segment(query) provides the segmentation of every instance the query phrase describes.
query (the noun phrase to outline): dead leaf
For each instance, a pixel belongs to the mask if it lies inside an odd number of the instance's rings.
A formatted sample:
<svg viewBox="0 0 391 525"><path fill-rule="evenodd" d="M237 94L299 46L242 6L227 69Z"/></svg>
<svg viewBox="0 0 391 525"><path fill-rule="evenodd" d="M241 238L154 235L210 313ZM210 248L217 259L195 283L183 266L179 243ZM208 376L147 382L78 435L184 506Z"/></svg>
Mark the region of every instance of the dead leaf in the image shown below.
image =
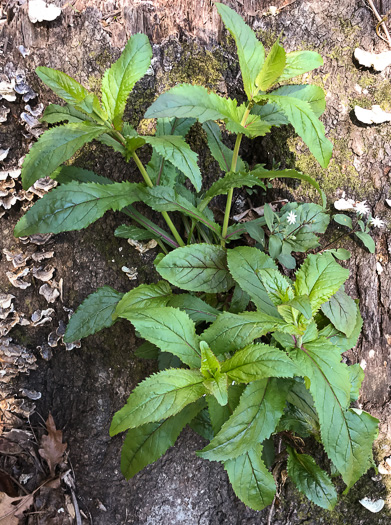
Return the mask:
<svg viewBox="0 0 391 525"><path fill-rule="evenodd" d="M0 492L0 521L1 525L19 525L19 518L22 518L23 512L29 508L33 503L33 494L20 497L9 497L5 492Z"/></svg>
<svg viewBox="0 0 391 525"><path fill-rule="evenodd" d="M41 444L42 448L39 449L40 456L47 461L50 471L51 476L54 476L56 466L62 461L64 453L67 447L67 443L62 443L62 430L57 430L52 416L50 412L46 424L48 434L41 437Z"/></svg>

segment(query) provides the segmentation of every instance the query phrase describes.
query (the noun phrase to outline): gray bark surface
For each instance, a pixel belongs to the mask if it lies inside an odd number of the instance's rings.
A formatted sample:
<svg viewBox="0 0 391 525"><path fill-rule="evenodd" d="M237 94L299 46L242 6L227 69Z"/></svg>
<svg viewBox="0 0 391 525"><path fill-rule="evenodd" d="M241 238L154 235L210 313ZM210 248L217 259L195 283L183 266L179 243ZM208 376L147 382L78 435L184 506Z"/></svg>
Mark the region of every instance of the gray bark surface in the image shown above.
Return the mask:
<svg viewBox="0 0 391 525"><path fill-rule="evenodd" d="M1 400L3 430L13 426L23 426L32 404L19 393L20 387L43 393L31 418L34 427L51 412L58 428L63 429L75 475L80 507L90 510L95 525L171 525L340 524L391 523L387 509L373 516L357 502L363 497L388 498L385 487L391 475L374 482L374 470L362 478L331 514L311 505L288 484L280 484L280 493L269 523L269 508L259 513L248 509L235 497L222 466L198 459L194 452L203 446L203 440L187 428L166 455L127 483L118 469L122 436L110 439L108 430L113 413L121 407L134 386L153 370L156 364L138 359L132 354L138 343L129 323L122 322L82 342L82 348L66 351L63 344L53 349L53 357L46 362L36 346L45 347L48 334L68 318L64 307L75 309L86 296L105 284L124 292L139 284L156 280L152 262L157 250L141 255L112 233L125 220L111 213L84 231L57 235L43 246L23 245L12 236L13 227L22 214L21 203L10 208L1 219L0 292L14 294L16 309L28 318L36 309L55 308L54 321L40 328L15 326L8 336L36 355L36 369L4 383ZM62 70L94 90L107 67L116 59L131 34L140 31L146 32L154 45L153 72L138 85L128 104L127 117L137 123L155 96L176 82L197 80L224 94L239 95L242 90L233 43L227 40L212 4L208 0L92 2L78 0L72 7L65 2L62 16L53 22L33 24L27 18L27 4L8 3L7 22L2 24L0 38L0 74L21 69L43 105L58 101L39 81L33 71L39 64ZM355 102L369 108L375 102L390 110L389 69L381 73L361 69L352 58L356 46L369 51L382 51L386 47L376 36L373 16L362 0L274 2L281 9L275 17L267 13L272 2L248 0L227 2L255 28L268 47L282 30L286 50L313 49L321 53L326 64L307 79L323 86L327 92L327 109L323 119L327 134L335 145L334 159L327 171L319 169L291 131L280 130L261 141L244 141L244 155L250 163L278 161L295 165L324 182L331 203L343 195L368 202L374 213L391 224L391 213L384 203L389 194L391 170L390 123L370 127L359 124L352 110ZM352 251L347 291L359 301L364 324L359 343L346 357L349 363L366 363L366 374L359 405L380 419L381 440L377 454L378 464L391 455L391 388L391 272L389 263L391 244L389 227L375 232L376 254L372 255L349 239L342 245ZM12 269L2 250L54 250L55 280L63 279L63 296L50 306L38 292L41 282L30 278L31 286L24 291L12 287L5 274ZM0 101L10 111L6 122L0 125L0 146L11 150L1 169L15 169L31 143L20 117L25 105L20 96L16 102ZM118 179L140 180L136 170L102 145L93 144L74 160L76 164ZM138 267L138 280L129 281L120 267ZM280 191L306 199L300 189L289 187ZM217 166L209 163L207 181L212 180ZM203 161L204 144L192 136ZM31 54L24 59L17 48L22 44ZM383 271L378 273L375 263L380 263ZM332 230L330 240L339 235ZM290 147L281 144L288 138Z"/></svg>

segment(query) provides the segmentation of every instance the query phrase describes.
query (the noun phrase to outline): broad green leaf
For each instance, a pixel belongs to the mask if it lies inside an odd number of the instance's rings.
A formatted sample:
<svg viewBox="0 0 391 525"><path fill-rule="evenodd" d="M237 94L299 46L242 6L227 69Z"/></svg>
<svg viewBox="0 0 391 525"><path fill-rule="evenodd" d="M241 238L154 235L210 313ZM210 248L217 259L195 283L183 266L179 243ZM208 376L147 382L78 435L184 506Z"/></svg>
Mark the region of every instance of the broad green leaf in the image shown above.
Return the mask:
<svg viewBox="0 0 391 525"><path fill-rule="evenodd" d="M269 377L292 377L300 373L294 364L284 352L266 344L259 343L250 345L243 349L236 352L233 357L222 363L221 367L221 371L227 373L230 378L235 381L248 383L252 381Z"/></svg>
<svg viewBox="0 0 391 525"><path fill-rule="evenodd" d="M253 449L243 455L225 462L224 467L228 474L233 489L238 498L247 506L254 510L261 510L272 503L276 492L276 488L273 476L267 469L262 459L262 446L258 445Z"/></svg>
<svg viewBox="0 0 391 525"><path fill-rule="evenodd" d="M203 384L210 394L214 397L221 406L226 406L228 402L228 375L217 372L215 376L210 379L206 379Z"/></svg>
<svg viewBox="0 0 391 525"><path fill-rule="evenodd" d="M110 429L110 435L113 436L125 430L138 427L147 423L158 422L179 413L184 407L196 401L206 393L203 384L204 378L199 371L180 369L169 369L153 375L142 382L137 386L129 397L125 406L114 415Z"/></svg>
<svg viewBox="0 0 391 525"><path fill-rule="evenodd" d="M207 378L213 377L216 373L220 371L221 366L217 358L213 353L207 343L201 340L200 344L201 354L201 367L200 369L202 374Z"/></svg>
<svg viewBox="0 0 391 525"><path fill-rule="evenodd" d="M319 337L317 341L308 343L301 349L290 354L302 371L310 380L310 389L319 417L323 445L329 457L342 475L344 481L350 488L369 467L369 461L372 451L372 443L377 431L377 420L364 412L357 413L353 410L347 410L350 400L350 384L347 366L340 363L340 354L337 348L323 337Z"/></svg>
<svg viewBox="0 0 391 525"><path fill-rule="evenodd" d="M231 385L228 389L228 402L225 406L221 406L217 401L215 397L211 396L207 396L207 401L211 424L213 428L214 435L208 440L210 441L219 432L222 426L230 417L237 406L244 389L244 385Z"/></svg>
<svg viewBox="0 0 391 525"><path fill-rule="evenodd" d="M244 391L237 406L232 415L223 425L220 431L212 441L201 451L196 454L205 459L213 461L225 461L239 456L251 450L271 435L283 413L286 401L287 393L291 385L290 381L271 378L255 381L249 384Z"/></svg>
<svg viewBox="0 0 391 525"><path fill-rule="evenodd" d="M286 303L293 299L294 293L292 288L286 278L277 270L273 268L267 268L265 269L259 269L258 272L265 288L268 294L274 305L278 306L283 303Z"/></svg>
<svg viewBox="0 0 391 525"><path fill-rule="evenodd" d="M289 96L276 95L273 94L269 95L262 95L261 99L267 99L281 108L286 115L289 121L294 127L296 132L303 140L309 148L311 152L323 168L327 167L332 154L332 144L325 136L324 126L317 118L308 102Z"/></svg>
<svg viewBox="0 0 391 525"><path fill-rule="evenodd" d="M107 211L111 209L117 211L137 200L137 192L138 184L127 182L110 184L82 183L73 182L55 188L34 204L16 225L14 233L17 237L29 235L36 233L58 233L66 231L79 230L85 228L98 219Z"/></svg>
<svg viewBox="0 0 391 525"><path fill-rule="evenodd" d="M142 426L128 431L122 448L121 457L121 471L126 479L130 479L148 465L154 462L158 459L174 444L183 428L200 412L205 404L203 399L189 405L176 415L158 422L146 424Z"/></svg>
<svg viewBox="0 0 391 525"><path fill-rule="evenodd" d="M123 144L108 134L106 133L102 135L97 139L97 140L103 144L110 147L114 149L114 151L119 152L122 156L126 158L127 156L127 150ZM143 145L145 141L142 141L141 145Z"/></svg>
<svg viewBox="0 0 391 525"><path fill-rule="evenodd" d="M181 84L160 95L156 101L150 106L145 114L145 118L160 118L165 117L190 118L196 118L202 123L209 120L230 119L237 122L237 104L236 100L223 98L216 94L199 85Z"/></svg>
<svg viewBox="0 0 391 525"><path fill-rule="evenodd" d="M287 224L285 232L285 237L283 243L283 250L288 246L292 251L305 253L308 249L318 246L318 239L313 233L325 233L330 220L329 216L319 204L307 203L285 211L286 206L282 209L286 212L280 218L281 222ZM288 222L289 211L293 211L296 217L296 222L290 225Z"/></svg>
<svg viewBox="0 0 391 525"><path fill-rule="evenodd" d="M182 137L178 136L167 135L156 137L145 136L144 140L154 148L160 156L168 161L182 172L190 180L197 191L201 191L202 181L201 173L197 163L198 155L193 151L191 149Z"/></svg>
<svg viewBox="0 0 391 525"><path fill-rule="evenodd" d="M238 109L236 117L227 120L226 125L227 130L233 133L237 134L241 133L248 137L252 139L257 137L264 136L270 132L271 126L269 123L261 119L258 115L251 114L247 117L245 125L242 121L244 113L247 108L243 103Z"/></svg>
<svg viewBox="0 0 391 525"><path fill-rule="evenodd" d="M244 291L249 294L257 309L270 315L277 315L277 311L267 293L259 272L259 270L267 268L277 269L273 260L267 255L256 248L250 247L238 247L227 252L228 267L233 277Z"/></svg>
<svg viewBox="0 0 391 525"><path fill-rule="evenodd" d="M330 340L331 343L338 347L341 352L344 352L356 346L359 337L362 329L363 321L359 309L357 309L357 317L355 325L353 330L350 336L348 337L343 333L339 331L331 324L328 325L319 332L319 335L326 337ZM359 302L357 300L356 304Z"/></svg>
<svg viewBox="0 0 391 525"><path fill-rule="evenodd" d="M193 321L197 323L202 321L213 322L221 312L208 304L198 297L188 294L179 294L175 295L172 295L167 304L167 306L178 308L186 312Z"/></svg>
<svg viewBox="0 0 391 525"><path fill-rule="evenodd" d="M227 291L233 286L233 281L228 271L226 259L226 251L219 246L206 244L198 244L176 249L165 256L157 266L157 270L163 278L167 280L172 284L186 290L193 291L204 291L210 293L217 293Z"/></svg>
<svg viewBox="0 0 391 525"><path fill-rule="evenodd" d="M196 121L196 119L190 118L181 118L183 119L175 118L163 118L157 120L156 132L156 136L161 137L159 136L171 135L180 136L184 138L187 134Z"/></svg>
<svg viewBox="0 0 391 525"><path fill-rule="evenodd" d="M186 313L178 309L170 307L142 307L138 310L127 309L120 316L129 320L140 334L143 338L159 347L164 352L168 352L178 357L186 364L192 368L200 368L201 364L201 353L199 347L199 336L196 335L194 322L190 319Z"/></svg>
<svg viewBox="0 0 391 525"><path fill-rule="evenodd" d="M39 77L51 90L68 103L74 106L80 106L88 95L90 95L89 91L71 77L60 71L46 67L37 67L36 72Z"/></svg>
<svg viewBox="0 0 391 525"><path fill-rule="evenodd" d="M317 68L323 65L323 60L321 56L317 53L313 51L297 51L286 54L286 65L284 71L277 81L281 82L305 73Z"/></svg>
<svg viewBox="0 0 391 525"><path fill-rule="evenodd" d="M310 393L305 387L304 382L299 382L297 378L294 382L292 387L288 393L287 400L287 405L284 414L281 419L278 426L278 431L286 430L290 430L296 433L302 437L314 436L318 438L320 432L319 427L319 419L314 406L314 402Z"/></svg>
<svg viewBox="0 0 391 525"><path fill-rule="evenodd" d="M332 255L339 260L349 260L351 256L351 254L348 250L341 248L337 249L331 249L329 250Z"/></svg>
<svg viewBox="0 0 391 525"><path fill-rule="evenodd" d="M230 303L229 312L234 313L239 313L247 310L250 301L250 297L248 293L242 290L240 286L237 284L234 289L233 295Z"/></svg>
<svg viewBox="0 0 391 525"><path fill-rule="evenodd" d="M348 337L351 335L355 327L356 323L358 309L355 301L344 292L342 287L331 297L329 301L323 304L321 308L323 312L326 316L340 332L343 332Z"/></svg>
<svg viewBox="0 0 391 525"><path fill-rule="evenodd" d="M222 354L238 350L253 342L256 339L272 331L285 331L289 332L292 329L287 325L283 319L270 316L261 312L245 312L241 314L235 314L224 312L217 319L201 336L210 346L215 354Z"/></svg>
<svg viewBox="0 0 391 525"><path fill-rule="evenodd" d="M178 211L205 225L218 236L220 237L221 227L199 210L192 205L188 200L171 188L160 186L156 186L152 188L140 187L138 193L139 199L156 211Z"/></svg>
<svg viewBox="0 0 391 525"><path fill-rule="evenodd" d="M41 120L50 124L58 123L60 122L67 121L71 123L80 123L88 120L88 117L83 113L75 109L72 105L68 104L64 106L60 106L55 104L50 104L45 110Z"/></svg>
<svg viewBox="0 0 391 525"><path fill-rule="evenodd" d="M206 192L202 201L198 207L201 211L205 209L207 205L215 196L228 193L231 188L241 188L244 186L248 187L259 186L265 189L265 184L257 176L250 173L246 173L228 172L225 176L215 181L207 192Z"/></svg>
<svg viewBox="0 0 391 525"><path fill-rule="evenodd" d="M288 474L297 487L309 500L323 508L330 510L334 508L337 502L337 492L329 477L316 463L312 457L306 454L300 454L288 445L287 450L289 455L288 460Z"/></svg>
<svg viewBox="0 0 391 525"><path fill-rule="evenodd" d="M147 36L143 34L136 34L131 37L127 43L120 57L105 74L102 80L102 101L110 118L117 128L120 126L128 97L137 81L142 78L150 66L152 54L152 50Z"/></svg>
<svg viewBox="0 0 391 525"><path fill-rule="evenodd" d="M159 351L158 358L157 357L158 363L158 367L159 371L175 368L183 368L183 363L178 357L171 353Z"/></svg>
<svg viewBox="0 0 391 525"><path fill-rule="evenodd" d="M124 294L118 292L110 287L106 286L99 289L95 292L89 295L72 316L68 324L64 337L64 342L74 342L97 332L102 329L113 325L115 321L113 320L112 316L118 303Z"/></svg>
<svg viewBox="0 0 391 525"><path fill-rule="evenodd" d="M93 182L101 184L113 184L113 181L103 176L98 175L92 171L84 169L72 165L70 166L61 166L54 171L49 177L55 180L61 184L67 184L71 182L83 182L81 183Z"/></svg>
<svg viewBox="0 0 391 525"><path fill-rule="evenodd" d="M361 384L365 377L364 371L359 364L355 364L348 367L349 380L351 385L350 398L352 402L357 401L359 397L360 393Z"/></svg>
<svg viewBox="0 0 391 525"><path fill-rule="evenodd" d="M52 128L41 135L37 142L33 144L23 164L22 171L22 180L24 189L28 189L40 178L48 176L61 164L70 158L79 149L85 144L97 138L105 132L106 128L94 125L88 122L81 123L71 123Z"/></svg>
<svg viewBox="0 0 391 525"><path fill-rule="evenodd" d="M138 357L142 359L158 359L158 358L160 351L157 347L148 341L146 341L138 347L134 352L134 354Z"/></svg>
<svg viewBox="0 0 391 525"><path fill-rule="evenodd" d="M271 207L267 202L264 206L264 215L265 221L267 226L270 231L273 231L273 224L276 218L276 216L273 211Z"/></svg>
<svg viewBox="0 0 391 525"><path fill-rule="evenodd" d="M160 281L155 284L142 284L123 295L115 310L115 317L125 317L128 312L137 309L161 307L165 307L172 294L171 286L166 281Z"/></svg>
<svg viewBox="0 0 391 525"><path fill-rule="evenodd" d="M309 321L312 317L312 310L310 301L308 295L302 295L296 297L289 301L288 305L291 306L298 311Z"/></svg>
<svg viewBox="0 0 391 525"><path fill-rule="evenodd" d="M283 248L282 239L282 235L280 234L276 234L274 235L269 236L268 249L271 259L278 259L282 252L282 246Z"/></svg>
<svg viewBox="0 0 391 525"><path fill-rule="evenodd" d="M349 227L351 229L353 229L353 226L352 219L348 216L344 214L337 214L333 216L333 220L339 224Z"/></svg>
<svg viewBox="0 0 391 525"><path fill-rule="evenodd" d="M114 235L117 237L135 240L140 241L144 241L154 239L158 239L159 236L145 229L134 226L125 225L121 225L114 231Z"/></svg>
<svg viewBox="0 0 391 525"><path fill-rule="evenodd" d="M213 431L207 407L205 408L193 419L189 425L193 430L206 440L210 441L213 437Z"/></svg>
<svg viewBox="0 0 391 525"><path fill-rule="evenodd" d="M264 230L262 226L258 221L258 219L254 219L256 220L245 222L243 225L245 229L245 230L250 236L253 239L263 246L265 245L265 234Z"/></svg>
<svg viewBox="0 0 391 525"><path fill-rule="evenodd" d="M271 93L272 95L296 98L309 104L310 108L315 115L318 118L324 113L326 105L325 98L325 92L321 87L313 85L286 85L288 86L283 86L275 90ZM257 110L255 114L260 114Z"/></svg>
<svg viewBox="0 0 391 525"><path fill-rule="evenodd" d="M322 304L329 300L332 295L334 295L349 276L349 271L341 267L328 252L321 254L310 254L300 268L296 273L296 278L295 285L296 295L308 295L311 303L312 309L314 313L319 309Z"/></svg>
<svg viewBox="0 0 391 525"><path fill-rule="evenodd" d="M251 113L259 116L262 120L266 122L272 126L279 127L283 125L288 125L289 121L282 109L275 104L268 103L263 105L256 105L251 109Z"/></svg>
<svg viewBox="0 0 391 525"><path fill-rule="evenodd" d="M375 243L371 236L367 233L361 232L355 232L355 234L369 251L371 253L375 253L376 247Z"/></svg>
<svg viewBox="0 0 391 525"><path fill-rule="evenodd" d="M233 151L226 146L222 141L221 132L220 128L217 123L211 121L207 121L202 124L202 126L207 135L208 146L212 155L218 163L220 167L223 171L228 172L231 170L232 163ZM240 171L245 169L245 165L239 156L236 163L236 170Z"/></svg>
<svg viewBox="0 0 391 525"><path fill-rule="evenodd" d="M248 99L251 99L258 91L256 84L256 79L262 68L264 61L264 47L257 39L254 33L250 27L246 25L242 18L233 10L221 3L215 3L216 6L226 28L235 40L244 87Z"/></svg>
<svg viewBox="0 0 391 525"><path fill-rule="evenodd" d="M279 43L279 37L272 47L265 61L261 70L257 76L255 82L257 86L263 91L265 91L271 87L277 80L281 75L284 70L286 63L286 54L284 49Z"/></svg>

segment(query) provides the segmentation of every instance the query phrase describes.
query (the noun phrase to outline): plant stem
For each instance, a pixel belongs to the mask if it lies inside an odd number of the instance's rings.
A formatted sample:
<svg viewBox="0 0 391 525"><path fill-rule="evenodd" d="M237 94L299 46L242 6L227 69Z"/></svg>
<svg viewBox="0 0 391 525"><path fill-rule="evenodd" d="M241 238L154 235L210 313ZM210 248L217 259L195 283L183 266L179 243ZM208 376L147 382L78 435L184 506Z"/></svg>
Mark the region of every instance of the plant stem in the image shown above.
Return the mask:
<svg viewBox="0 0 391 525"><path fill-rule="evenodd" d="M228 226L232 203L233 193L233 187L228 192L225 211L222 232L222 238L221 245L225 247L225 240L227 233ZM239 133L237 136L233 153L230 172L236 172L237 160L240 146L243 134ZM244 126L246 122L251 110L252 104L250 103L245 112L240 125Z"/></svg>
<svg viewBox="0 0 391 525"><path fill-rule="evenodd" d="M175 226L169 216L167 212L161 211L162 215L176 240L181 247L185 246L184 242L180 236ZM135 151L132 154L132 158L133 158L148 187L151 188L154 186L147 172L144 167Z"/></svg>

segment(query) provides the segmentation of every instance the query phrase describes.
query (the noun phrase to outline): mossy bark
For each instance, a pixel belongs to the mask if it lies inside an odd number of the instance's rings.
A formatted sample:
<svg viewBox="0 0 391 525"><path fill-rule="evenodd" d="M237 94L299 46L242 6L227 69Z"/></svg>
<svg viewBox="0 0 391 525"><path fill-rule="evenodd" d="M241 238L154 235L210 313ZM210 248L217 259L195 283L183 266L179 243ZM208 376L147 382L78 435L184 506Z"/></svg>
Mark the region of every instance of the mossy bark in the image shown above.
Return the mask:
<svg viewBox="0 0 391 525"><path fill-rule="evenodd" d="M160 460L126 483L119 472L119 452L122 438L109 439L108 429L113 412L123 404L132 389L155 365L137 360L133 354L137 341L129 324L121 322L114 327L84 341L81 349L66 352L60 347L49 362L39 360L38 369L15 384L42 391L42 398L37 404L38 411L45 416L51 411L59 428L64 428L80 494L87 504L96 524L199 524L206 525L267 523L270 508L258 513L245 508L235 497L222 467L196 458L194 451L202 446L202 440L190 431L184 432L177 445ZM390 223L391 215L383 203L389 192L391 156L389 123L374 127L357 123L352 111L354 104L390 106L389 74L360 69L351 57L357 44L367 50L383 50L384 46L376 37L372 16L361 0L269 2L275 6L289 4L275 16L267 15L268 2L247 0L228 4L244 14L268 47L282 30L282 43L288 51L313 48L324 56L324 66L302 79L322 85L327 93L327 111L322 119L335 148L329 168L322 171L290 129L277 130L264 139L244 140L242 156L251 164L263 162L270 166L273 161L301 169L322 184L331 203L342 195L368 201L374 213ZM170 2L160 0L155 2L121 2L121 16L104 27L98 7L107 15L111 4L107 2L77 2L78 13L66 6L60 19L50 23L30 24L24 9L10 8L9 23L3 26L3 67L11 62L26 71L28 80L45 106L56 100L33 73L36 66L43 65L61 69L98 93L102 72L117 58L130 33L144 29L154 40L153 72L137 85L129 101L125 117L137 126L148 106L160 92L177 83L194 82L241 99L242 87L233 43L223 32L215 11L207 2L190 1ZM391 274L389 263L391 240L387 228L375 234L376 254L372 255L350 240L344 246L352 251L348 292L358 299L365 325L358 346L345 357L352 363L366 363L366 376L360 402L365 409L380 417L383 438L391 437L390 414ZM63 302L56 303L56 322L67 319L63 307L75 307L100 285L111 285L122 292L142 282L152 282L155 278L152 262L156 252L139 255L124 240L113 238L113 229L123 221L118 215L109 214L85 231L59 235L53 240L57 277L64 280ZM390 523L388 511L372 516L357 501L364 496L385 497L384 485L367 474L332 513L311 506L289 485L282 486L271 524L285 524ZM135 167L101 145L95 144L84 149L74 162L116 180L141 180ZM24 104L2 102L13 111L0 132L2 148L11 147L6 167L16 167L20 156L27 152L29 141L23 137L19 116ZM34 284L26 291L15 291L17 308L31 314L37 308L47 307ZM216 177L217 167L206 152L203 137L193 132L190 139L206 168L206 185ZM22 212L12 209L3 219L2 249L18 244L12 237L12 227ZM25 328L30 348L44 343L55 324L39 329ZM306 186L293 189L289 185L283 193L303 200L314 197ZM10 264L3 258L1 262L0 291L7 291L11 288L4 275ZM139 279L130 283L121 269L122 265L138 267ZM24 60L18 50L20 44L31 50ZM148 122L142 121L140 131L148 130ZM376 272L376 262L381 262L383 273ZM380 448L379 462L388 453Z"/></svg>

